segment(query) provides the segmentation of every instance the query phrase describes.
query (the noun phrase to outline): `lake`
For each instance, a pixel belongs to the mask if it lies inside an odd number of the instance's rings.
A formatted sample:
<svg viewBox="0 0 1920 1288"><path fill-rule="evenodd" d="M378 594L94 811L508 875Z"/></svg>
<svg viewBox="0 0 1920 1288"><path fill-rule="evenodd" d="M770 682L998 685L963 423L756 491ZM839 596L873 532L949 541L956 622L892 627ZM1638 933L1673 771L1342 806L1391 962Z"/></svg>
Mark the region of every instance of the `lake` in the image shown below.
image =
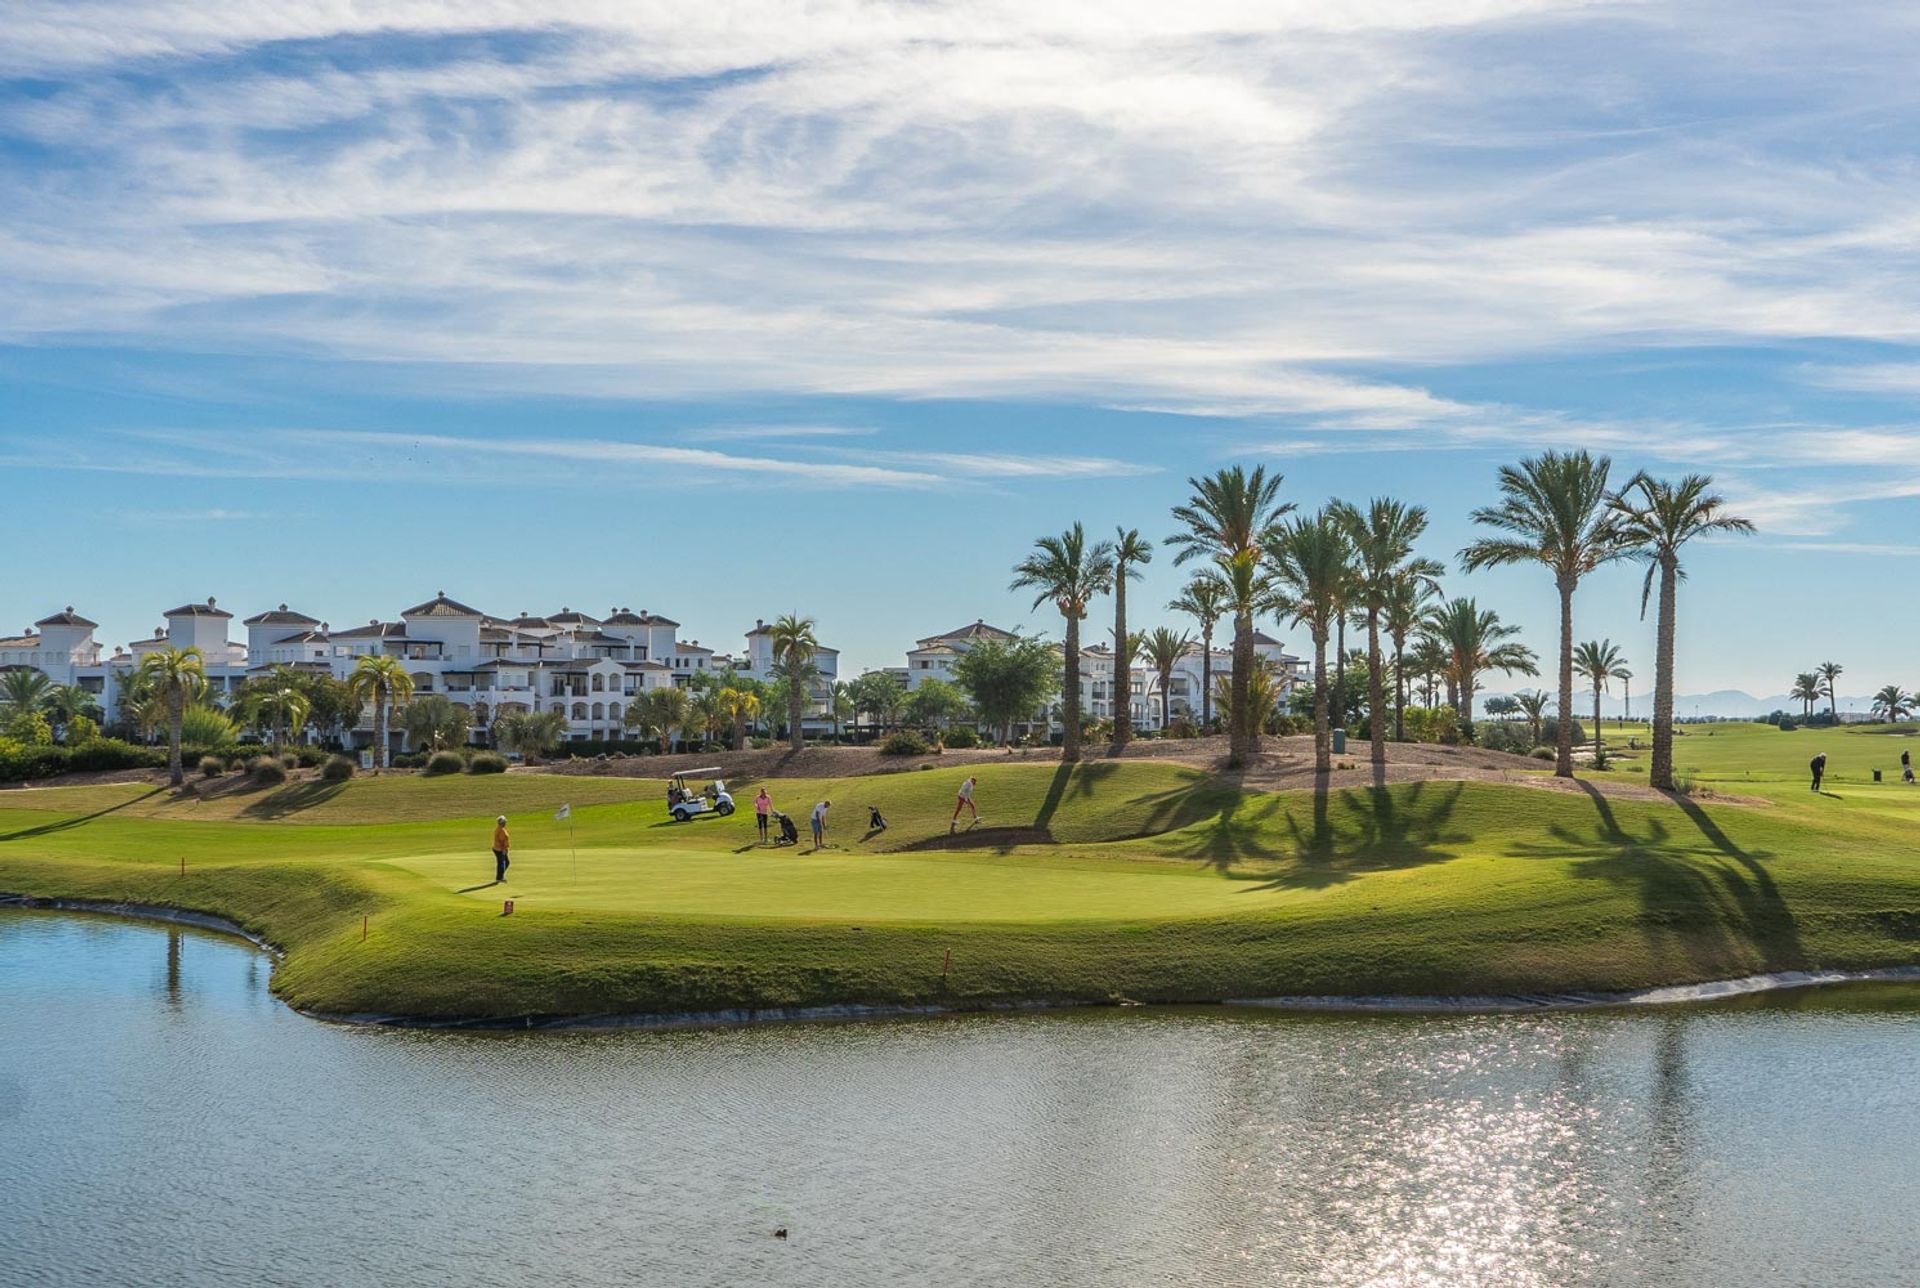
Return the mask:
<svg viewBox="0 0 1920 1288"><path fill-rule="evenodd" d="M1920 1258L1920 1017L1911 988L1729 1007L1489 1016L1366 1017L1140 1009L656 1032L502 1034L380 1030L324 1025L288 1011L268 993L271 960L238 940L103 917L0 909L0 1283L197 1284L220 1278L286 1284L646 1282L664 1284L1882 1284L1912 1281Z"/></svg>

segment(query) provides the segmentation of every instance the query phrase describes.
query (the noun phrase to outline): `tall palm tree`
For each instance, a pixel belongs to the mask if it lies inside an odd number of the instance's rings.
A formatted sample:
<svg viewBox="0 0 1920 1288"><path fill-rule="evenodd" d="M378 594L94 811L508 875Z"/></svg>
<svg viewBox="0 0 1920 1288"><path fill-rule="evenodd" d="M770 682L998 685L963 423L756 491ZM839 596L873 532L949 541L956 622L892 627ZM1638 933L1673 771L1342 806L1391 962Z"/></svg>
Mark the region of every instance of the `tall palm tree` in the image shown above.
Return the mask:
<svg viewBox="0 0 1920 1288"><path fill-rule="evenodd" d="M1532 650L1511 640L1520 630L1502 623L1494 610L1482 610L1472 598L1460 597L1445 600L1428 613L1427 628L1445 651L1444 673L1454 691L1458 718L1463 724L1470 723L1479 674L1491 670L1531 676L1537 674L1537 660Z"/></svg>
<svg viewBox="0 0 1920 1288"><path fill-rule="evenodd" d="M760 710L760 701L756 695L733 687L720 689L715 698L720 710L731 723L734 751L744 750L746 743L746 725Z"/></svg>
<svg viewBox="0 0 1920 1288"><path fill-rule="evenodd" d="M788 684L787 702L790 749L798 751L804 748L803 711L812 684L818 673L814 661L819 649L814 620L789 613L776 620L769 629L773 656L783 678Z"/></svg>
<svg viewBox="0 0 1920 1288"><path fill-rule="evenodd" d="M855 721L857 730L858 701L853 682L836 680L829 688L829 713L831 717L834 735L837 739L842 732L842 725L850 715Z"/></svg>
<svg viewBox="0 0 1920 1288"><path fill-rule="evenodd" d="M415 683L398 657L370 654L361 656L346 680L350 693L364 705L371 702L373 711L374 764L376 771L389 765L388 731L394 714L412 695Z"/></svg>
<svg viewBox="0 0 1920 1288"><path fill-rule="evenodd" d="M54 686L49 676L36 669L16 669L0 673L0 709L9 714L20 711L34 711L39 709Z"/></svg>
<svg viewBox="0 0 1920 1288"><path fill-rule="evenodd" d="M1529 725L1529 747L1538 746L1545 712L1551 696L1542 690L1530 690L1515 694L1514 699L1518 708L1527 718Z"/></svg>
<svg viewBox="0 0 1920 1288"><path fill-rule="evenodd" d="M267 725L272 732L275 749L282 749L288 736L297 736L311 713L311 702L304 693L290 685L282 684L251 692L244 701L243 712L250 721Z"/></svg>
<svg viewBox="0 0 1920 1288"><path fill-rule="evenodd" d="M1439 593L1437 578L1439 565L1431 564L1425 568L1417 567L1429 561L1409 561L1394 578L1381 617L1381 624L1393 648L1393 672L1395 684L1395 714L1394 737L1396 741L1405 741L1404 715L1407 699L1408 640L1417 630L1429 604Z"/></svg>
<svg viewBox="0 0 1920 1288"><path fill-rule="evenodd" d="M207 682L202 652L194 646L183 649L157 649L142 658L139 668L152 693L164 706L168 723L168 767L171 786L179 787L185 782L182 761L182 726L186 707L206 691Z"/></svg>
<svg viewBox="0 0 1920 1288"><path fill-rule="evenodd" d="M1875 694L1872 701L1872 713L1888 723L1897 723L1913 712L1916 698L1896 684L1888 684Z"/></svg>
<svg viewBox="0 0 1920 1288"><path fill-rule="evenodd" d="M1213 638L1215 626L1226 611L1224 590L1218 578L1204 572L1194 578L1181 593L1167 606L1170 611L1180 612L1194 617L1199 626L1202 652L1202 704L1200 724L1203 732L1211 727Z"/></svg>
<svg viewBox="0 0 1920 1288"><path fill-rule="evenodd" d="M1414 558L1413 547L1428 525L1424 507L1410 506L1390 498L1375 498L1364 511L1353 505L1337 502L1332 511L1346 532L1353 554L1353 569L1349 584L1350 600L1365 622L1367 635L1369 731L1372 764L1386 763L1384 670L1381 640L1383 621L1395 603L1396 589L1409 579L1422 579L1431 586L1444 570L1436 561Z"/></svg>
<svg viewBox="0 0 1920 1288"><path fill-rule="evenodd" d="M1033 552L1015 567L1011 590L1035 589L1034 608L1050 601L1065 619L1064 662L1065 672L1062 698L1063 762L1078 761L1081 744L1080 672L1080 623L1086 616L1092 598L1113 588L1114 569L1113 548L1106 542L1088 544L1082 523L1076 522L1061 535L1038 538Z"/></svg>
<svg viewBox="0 0 1920 1288"><path fill-rule="evenodd" d="M1555 775L1572 776L1573 629L1572 598L1583 576L1624 553L1607 489L1611 460L1581 450L1569 453L1550 451L1499 470L1500 504L1474 510L1473 520L1502 534L1477 540L1460 553L1466 571L1522 563L1543 563L1553 574L1560 603L1558 687L1560 725L1558 732Z"/></svg>
<svg viewBox="0 0 1920 1288"><path fill-rule="evenodd" d="M1449 653L1430 628L1431 608L1422 610L1420 625L1407 659L1407 666L1411 673L1420 677L1423 694L1422 705L1431 709L1437 705L1439 679L1447 668Z"/></svg>
<svg viewBox="0 0 1920 1288"><path fill-rule="evenodd" d="M495 722L494 734L501 746L522 756L526 763L532 764L558 744L566 732L568 721L564 713L557 711L513 711Z"/></svg>
<svg viewBox="0 0 1920 1288"><path fill-rule="evenodd" d="M471 711L440 694L428 693L409 701L401 717L403 728L417 748L423 747L436 751L467 744L471 724Z"/></svg>
<svg viewBox="0 0 1920 1288"><path fill-rule="evenodd" d="M1631 725L1631 681L1634 677L1632 670L1623 666L1615 675L1622 681L1623 691L1624 721Z"/></svg>
<svg viewBox="0 0 1920 1288"><path fill-rule="evenodd" d="M1192 644L1192 637L1184 632L1178 632L1166 627L1158 627L1145 636L1143 650L1153 666L1159 682L1160 702L1160 725L1163 730L1170 724L1170 692L1172 673L1181 658Z"/></svg>
<svg viewBox="0 0 1920 1288"><path fill-rule="evenodd" d="M1663 790L1673 789L1673 741L1674 659L1677 583L1687 575L1680 561L1681 548L1697 536L1726 533L1750 534L1755 526L1747 519L1728 513L1724 498L1712 491L1712 477L1692 473L1675 482L1658 480L1641 471L1609 503L1618 537L1631 556L1647 564L1642 593L1642 619L1657 578L1659 589L1650 785Z"/></svg>
<svg viewBox="0 0 1920 1288"><path fill-rule="evenodd" d="M1831 720L1837 725L1837 694L1835 682L1844 669L1840 664L1828 661L1816 666L1816 673L1820 679L1821 695L1829 699Z"/></svg>
<svg viewBox="0 0 1920 1288"><path fill-rule="evenodd" d="M1306 627L1314 647L1314 696L1313 703L1316 771L1326 773L1331 767L1327 666L1327 647L1352 571L1353 554L1347 527L1330 508L1286 522L1270 535L1266 547L1273 569L1273 601L1282 619Z"/></svg>
<svg viewBox="0 0 1920 1288"><path fill-rule="evenodd" d="M689 704L687 692L673 685L647 691L643 696L630 703L624 718L626 723L644 733L657 733L661 740L662 753L671 751L673 732L686 729L689 716Z"/></svg>
<svg viewBox="0 0 1920 1288"><path fill-rule="evenodd" d="M1589 681L1593 691L1595 724L1595 760L1597 765L1603 753L1602 722L1602 696L1612 679L1620 678L1625 669L1624 658L1617 647L1609 640L1582 642L1575 650L1575 666L1578 673Z"/></svg>
<svg viewBox="0 0 1920 1288"><path fill-rule="evenodd" d="M1814 705L1822 695L1821 683L1819 677L1811 672L1798 673L1789 697L1803 701L1803 715L1810 719Z"/></svg>
<svg viewBox="0 0 1920 1288"><path fill-rule="evenodd" d="M1113 743L1123 746L1132 736L1131 697L1132 663L1137 636L1129 634L1127 626L1127 581L1140 579L1140 566L1150 563L1153 547L1137 530L1119 527L1113 542L1115 625L1113 629L1114 647L1114 690Z"/></svg>
<svg viewBox="0 0 1920 1288"><path fill-rule="evenodd" d="M1249 472L1237 465L1223 468L1207 478L1188 478L1193 495L1171 515L1183 527L1164 543L1177 549L1176 565L1201 557L1212 558L1223 570L1244 555L1257 566L1264 557L1263 544L1282 517L1293 509L1292 504L1279 502L1282 475L1267 476L1263 465ZM1254 665L1254 613L1235 609L1231 691L1234 699L1229 709L1230 765L1240 765L1252 747L1252 726L1246 688Z"/></svg>

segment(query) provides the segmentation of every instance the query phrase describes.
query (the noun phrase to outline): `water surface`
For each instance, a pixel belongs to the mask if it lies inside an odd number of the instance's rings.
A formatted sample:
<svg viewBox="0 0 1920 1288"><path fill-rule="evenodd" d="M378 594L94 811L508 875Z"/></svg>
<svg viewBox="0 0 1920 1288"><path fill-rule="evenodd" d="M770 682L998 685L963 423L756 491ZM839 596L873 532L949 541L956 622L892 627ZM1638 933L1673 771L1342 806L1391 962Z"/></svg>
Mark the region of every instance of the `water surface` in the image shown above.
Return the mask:
<svg viewBox="0 0 1920 1288"><path fill-rule="evenodd" d="M269 960L243 944L207 934L95 917L0 910L0 1283L190 1284L226 1277L269 1283L1058 1284L1881 1284L1912 1281L1920 1258L1920 1018L1906 1011L1804 1005L1494 1017L1291 1016L1218 1010L1093 1012L655 1033L549 1034L414 1033L327 1026L292 1014L268 995ZM1875 1007L1915 996L1881 989Z"/></svg>

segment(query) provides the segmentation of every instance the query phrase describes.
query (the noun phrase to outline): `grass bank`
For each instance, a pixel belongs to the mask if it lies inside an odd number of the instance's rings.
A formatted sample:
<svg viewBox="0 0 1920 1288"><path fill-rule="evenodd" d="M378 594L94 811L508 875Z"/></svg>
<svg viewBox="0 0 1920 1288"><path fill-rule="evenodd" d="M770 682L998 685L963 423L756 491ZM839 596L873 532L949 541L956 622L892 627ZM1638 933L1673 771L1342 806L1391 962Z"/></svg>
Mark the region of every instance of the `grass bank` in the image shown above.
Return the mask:
<svg viewBox="0 0 1920 1288"><path fill-rule="evenodd" d="M1439 994L1631 989L1788 969L1866 967L1920 963L1920 866L1914 848L1920 791L1843 772L1817 797L1791 777L1806 760L1795 733L1721 725L1711 740L1685 740L1680 762L1713 783L1709 741L1731 789L1764 802L1633 800L1484 783L1432 782L1326 792L1243 792L1191 769L1146 761L978 766L981 827L951 840L946 831L961 768L842 780L774 779L775 805L802 819L817 799L835 801L829 850L759 848L744 791L740 815L679 825L667 820L658 782L519 774L484 779L396 777L189 798L130 785L0 792L0 891L169 905L223 915L285 949L274 987L291 1004L317 1012L438 1017L656 1013L847 1004L965 1006L1026 999L1188 1001L1277 994ZM513 819L515 863L505 886L493 886L488 840L495 812ZM878 805L893 826L869 834L866 806ZM572 828L551 816L561 803L573 805ZM1630 761L1598 778L1634 779Z"/></svg>

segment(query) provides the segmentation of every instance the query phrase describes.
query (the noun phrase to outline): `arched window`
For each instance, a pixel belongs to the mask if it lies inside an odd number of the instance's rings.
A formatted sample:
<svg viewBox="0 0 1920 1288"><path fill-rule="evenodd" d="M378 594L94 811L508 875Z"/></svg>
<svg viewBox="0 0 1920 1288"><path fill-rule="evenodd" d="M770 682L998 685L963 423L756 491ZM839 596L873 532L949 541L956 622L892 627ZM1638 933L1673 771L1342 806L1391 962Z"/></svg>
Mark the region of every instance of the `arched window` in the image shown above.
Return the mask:
<svg viewBox="0 0 1920 1288"><path fill-rule="evenodd" d="M599 673L594 673L591 678L591 688L593 692L603 692L605 688L605 683L604 676Z"/></svg>
<svg viewBox="0 0 1920 1288"><path fill-rule="evenodd" d="M566 711L566 707L564 703L558 702L554 702L551 707L552 712L564 715Z"/></svg>
<svg viewBox="0 0 1920 1288"><path fill-rule="evenodd" d="M604 703L596 702L592 704L592 720L600 721L605 719L605 708Z"/></svg>
<svg viewBox="0 0 1920 1288"><path fill-rule="evenodd" d="M579 721L585 721L588 717L588 707L586 703L582 702L575 702L573 706L572 719Z"/></svg>
<svg viewBox="0 0 1920 1288"><path fill-rule="evenodd" d="M608 718L617 723L621 721L622 717L622 708L621 703L610 703L608 707Z"/></svg>

